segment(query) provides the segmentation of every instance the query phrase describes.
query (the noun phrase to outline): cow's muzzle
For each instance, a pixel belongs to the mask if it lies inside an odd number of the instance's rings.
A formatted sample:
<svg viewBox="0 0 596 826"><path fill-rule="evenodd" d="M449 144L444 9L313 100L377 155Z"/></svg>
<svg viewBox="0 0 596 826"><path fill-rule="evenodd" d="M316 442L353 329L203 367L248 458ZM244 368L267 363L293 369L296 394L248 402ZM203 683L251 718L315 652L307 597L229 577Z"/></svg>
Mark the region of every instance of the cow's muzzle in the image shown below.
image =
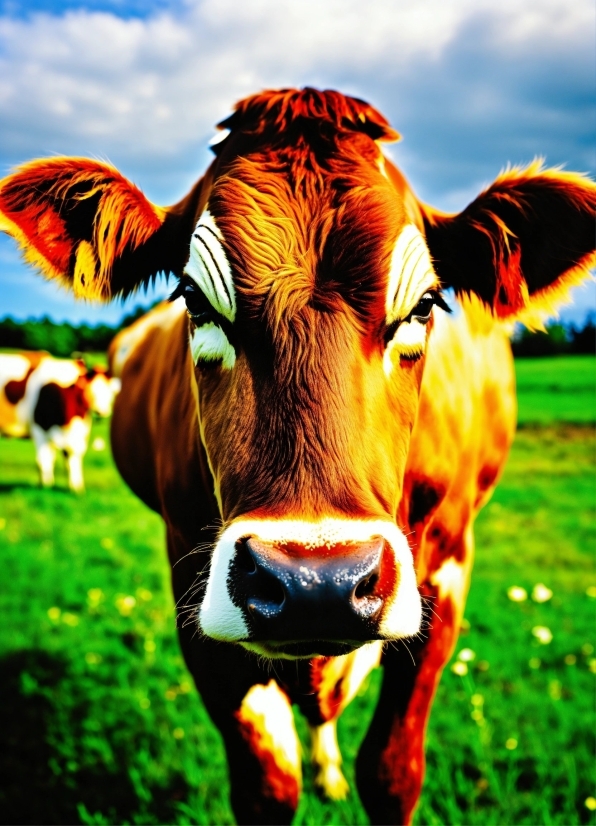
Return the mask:
<svg viewBox="0 0 596 826"><path fill-rule="evenodd" d="M234 603L241 608L249 626L251 642L283 643L284 650L288 643L306 643L311 650L313 641L333 644L327 648L336 649L338 643L348 649L378 638L378 628L387 590L394 588L396 572L392 554L383 537L376 536L367 541L346 543L333 547L305 548L294 544L269 542L251 535L236 542L236 552L230 568L228 584ZM297 651L305 646L297 645Z"/></svg>
<svg viewBox="0 0 596 826"><path fill-rule="evenodd" d="M393 640L411 636L419 632L422 614L411 550L403 533L391 521L327 518L319 521L272 519L237 519L223 531L214 548L204 595L197 617L201 632L212 639L239 643L254 652L274 657L336 656L347 653L363 643L377 639Z"/></svg>

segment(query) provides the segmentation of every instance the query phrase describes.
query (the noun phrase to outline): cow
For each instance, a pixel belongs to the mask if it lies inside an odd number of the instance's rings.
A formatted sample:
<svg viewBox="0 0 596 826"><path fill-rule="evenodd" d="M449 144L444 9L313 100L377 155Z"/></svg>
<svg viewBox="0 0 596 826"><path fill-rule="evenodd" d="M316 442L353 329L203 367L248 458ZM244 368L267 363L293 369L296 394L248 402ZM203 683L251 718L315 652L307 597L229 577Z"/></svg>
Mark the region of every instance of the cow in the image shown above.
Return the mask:
<svg viewBox="0 0 596 826"><path fill-rule="evenodd" d="M119 380L112 377L101 367L87 368L82 360L57 359L44 352L23 352L0 355L0 434L16 437L31 437L34 443L41 484L45 487L53 487L56 450L62 451L66 459L70 489L77 493L84 492L84 483L82 461L87 450L91 424L91 411L105 417L111 414L114 398L120 386Z"/></svg>
<svg viewBox="0 0 596 826"><path fill-rule="evenodd" d="M51 157L26 164L0 182L0 226L15 237L28 261L82 298L107 300L133 292L164 272L178 278L171 300L122 336L112 354L123 379L112 422L113 457L128 486L165 521L182 652L209 713L222 735L228 759L233 812L240 823L290 823L301 791L301 759L291 708L296 703L309 722L317 786L332 799L347 794L335 732L336 719L373 667L383 665L383 683L374 715L357 757L355 781L372 823L410 823L423 781L425 731L433 695L460 629L472 562L474 519L499 479L515 430L514 374L507 332L514 320L537 326L588 273L594 262L595 185L583 175L533 164L508 168L460 213L447 215L421 202L381 146L399 136L380 113L362 100L310 88L267 91L244 99L220 126L226 130L210 167L186 197L169 208L155 206L112 166L93 160Z"/></svg>

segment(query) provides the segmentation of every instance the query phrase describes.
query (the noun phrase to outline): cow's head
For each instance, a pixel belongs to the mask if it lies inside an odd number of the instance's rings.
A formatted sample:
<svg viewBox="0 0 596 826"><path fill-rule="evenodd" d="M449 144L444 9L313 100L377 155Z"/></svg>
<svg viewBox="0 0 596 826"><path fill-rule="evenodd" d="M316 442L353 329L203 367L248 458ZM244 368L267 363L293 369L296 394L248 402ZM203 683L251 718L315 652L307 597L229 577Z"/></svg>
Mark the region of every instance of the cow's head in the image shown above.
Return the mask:
<svg viewBox="0 0 596 826"><path fill-rule="evenodd" d="M2 227L16 236L30 261L83 296L107 299L131 292L163 270L181 279L175 293L186 302L201 439L207 455L224 526L214 550L199 622L204 632L214 638L239 642L271 657L342 653L368 640L405 638L419 631L421 611L411 551L396 518L433 315L447 310L440 289L478 296L493 316L520 318L585 276L592 252L595 186L581 176L533 167L505 172L460 215L442 215L419 203L400 174L384 161L379 142L398 138L381 115L364 103L338 94L307 89L264 93L241 102L224 126L230 130L206 175L183 201L169 209L155 207L111 166L85 160L56 159L28 164L1 183L0 200Z"/></svg>

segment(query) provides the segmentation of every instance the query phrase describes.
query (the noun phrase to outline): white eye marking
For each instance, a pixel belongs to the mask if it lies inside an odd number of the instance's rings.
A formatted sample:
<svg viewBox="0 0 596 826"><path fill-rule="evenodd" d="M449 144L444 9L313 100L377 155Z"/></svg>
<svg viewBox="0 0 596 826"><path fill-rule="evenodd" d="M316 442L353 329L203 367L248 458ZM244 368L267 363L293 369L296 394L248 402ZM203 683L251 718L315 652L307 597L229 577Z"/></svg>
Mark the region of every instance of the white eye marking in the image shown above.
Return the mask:
<svg viewBox="0 0 596 826"><path fill-rule="evenodd" d="M196 226L191 240L189 260L183 272L196 283L208 298L214 309L231 322L235 320L236 310L235 292L231 268L222 244L223 237L209 211L205 209Z"/></svg>
<svg viewBox="0 0 596 826"><path fill-rule="evenodd" d="M393 368L393 351L395 348L401 357L413 359L417 358L423 354L425 346L427 331L427 326L414 317L408 322L404 321L398 327L392 339L389 343L385 351L383 359L383 365L385 374L389 376Z"/></svg>
<svg viewBox="0 0 596 826"><path fill-rule="evenodd" d="M200 361L221 361L224 369L232 369L235 363L236 357L234 349L222 329L216 323L210 322L200 327L197 327L192 334L190 343L193 360L195 365Z"/></svg>
<svg viewBox="0 0 596 826"><path fill-rule="evenodd" d="M421 233L413 224L408 224L402 230L397 240L392 256L386 300L386 310L387 324L391 324L394 320L406 318L424 292L437 286L437 278L432 265L428 249Z"/></svg>

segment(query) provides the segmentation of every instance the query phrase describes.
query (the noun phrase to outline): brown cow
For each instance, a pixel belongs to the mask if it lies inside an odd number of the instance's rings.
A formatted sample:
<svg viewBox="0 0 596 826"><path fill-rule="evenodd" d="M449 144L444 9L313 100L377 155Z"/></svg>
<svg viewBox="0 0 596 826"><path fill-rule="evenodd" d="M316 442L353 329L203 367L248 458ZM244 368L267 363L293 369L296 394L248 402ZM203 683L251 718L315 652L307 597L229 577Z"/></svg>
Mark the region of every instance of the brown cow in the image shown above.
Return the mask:
<svg viewBox="0 0 596 826"><path fill-rule="evenodd" d="M98 367L88 369L82 360L57 359L44 352L25 351L20 353L0 354L0 434L19 437L30 436L34 442L41 484L46 487L54 486L54 470L57 450L63 453L67 463L69 486L73 492L84 492L83 459L87 449L91 425L91 411L103 416L110 416L114 399L121 382L109 376L105 369Z"/></svg>
<svg viewBox="0 0 596 826"><path fill-rule="evenodd" d="M383 157L379 142L398 138L382 116L364 102L337 94L306 89L268 92L243 100L223 126L230 130L207 173L178 205L156 208L112 167L94 161L59 158L28 163L0 184L1 226L17 238L29 261L82 296L108 299L131 292L163 271L178 275L177 300L122 335L112 354L122 369L123 390L116 403L112 433L115 460L130 487L165 519L184 657L227 749L234 811L240 822L290 822L301 788L300 755L290 707L296 702L311 724L318 783L332 798L345 795L334 722L368 671L381 661L385 669L380 699L357 761L357 783L372 822L410 823L424 775L424 733L433 693L457 638L472 564L474 517L496 483L513 436L515 412L512 360L502 323L517 319L533 322L585 276L594 256L595 185L580 175L542 168L509 169L459 215L441 214L419 202L398 170ZM454 288L459 309L450 317L441 289ZM442 622L428 622L430 603Z"/></svg>

